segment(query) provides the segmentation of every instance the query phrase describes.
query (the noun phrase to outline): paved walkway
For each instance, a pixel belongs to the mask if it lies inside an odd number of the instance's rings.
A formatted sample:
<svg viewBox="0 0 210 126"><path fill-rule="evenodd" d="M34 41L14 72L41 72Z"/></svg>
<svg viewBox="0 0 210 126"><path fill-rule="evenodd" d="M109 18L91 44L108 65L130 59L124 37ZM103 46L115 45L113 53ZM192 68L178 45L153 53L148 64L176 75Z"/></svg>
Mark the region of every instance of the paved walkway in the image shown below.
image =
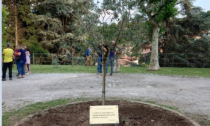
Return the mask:
<svg viewBox="0 0 210 126"><path fill-rule="evenodd" d="M176 77L153 75L131 74L114 74L114 76L107 76L107 90L106 97L128 98L155 101L156 103L178 107L182 111L186 113L193 114L197 114L202 115L210 119L210 79L202 78L188 78ZM55 99L64 98L94 97L101 97L102 87L102 76L94 74L31 74L33 75L28 75L23 79L18 79L14 78L11 82L7 78L7 81L3 82L2 87L3 92L2 95L2 99L4 103L5 109L2 111L7 111L8 109L22 107L26 105L42 101L47 101Z"/></svg>

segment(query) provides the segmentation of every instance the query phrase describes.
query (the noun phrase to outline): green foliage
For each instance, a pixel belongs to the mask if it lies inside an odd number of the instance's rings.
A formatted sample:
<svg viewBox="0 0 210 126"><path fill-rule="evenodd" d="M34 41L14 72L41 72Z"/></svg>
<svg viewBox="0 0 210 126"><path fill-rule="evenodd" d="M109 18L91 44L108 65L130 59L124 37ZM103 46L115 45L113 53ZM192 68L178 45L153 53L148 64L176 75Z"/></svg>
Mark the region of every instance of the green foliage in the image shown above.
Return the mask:
<svg viewBox="0 0 210 126"><path fill-rule="evenodd" d="M177 8L175 7L177 0L148 0L150 1L146 0L140 0L140 5L139 3L140 8L139 8L141 13L144 13L148 15L149 17L149 21L153 21L153 23L162 23L162 22L167 20L169 18L174 17L177 13Z"/></svg>
<svg viewBox="0 0 210 126"><path fill-rule="evenodd" d="M3 37L4 42L6 39L10 44L11 42L12 48L15 44L16 39L18 39L18 43L16 44L22 45L31 46L29 45L36 41L37 41L36 31L35 30L35 26L31 20L32 20L29 16L28 14L31 13L31 9L34 4L33 5L33 1L29 0L20 0L22 1L16 0L3 0L3 5L7 7L9 12L9 15L7 16L6 25L5 35ZM17 37L15 33L16 29L16 23L17 25ZM15 20L15 16L17 13L17 20Z"/></svg>
<svg viewBox="0 0 210 126"><path fill-rule="evenodd" d="M5 30L6 24L5 24L7 17L9 14L9 12L8 12L6 7L2 6L2 35L6 34L5 33ZM8 41L4 40L2 42L2 52L3 50L3 49L7 48L6 47L7 42Z"/></svg>
<svg viewBox="0 0 210 126"><path fill-rule="evenodd" d="M24 22L25 22L26 25L31 24L31 19L28 15L30 12L31 14L31 8L30 7L31 3L30 0L22 0L19 2L18 9L20 15L20 19Z"/></svg>
<svg viewBox="0 0 210 126"><path fill-rule="evenodd" d="M205 31L210 29L210 16L206 16L208 15L207 13L202 11L201 8L195 8L197 7L193 8L192 7L192 11L188 13L186 18L184 18L178 22L182 27L186 29L186 31L187 35L191 35L200 34L201 31Z"/></svg>
<svg viewBox="0 0 210 126"><path fill-rule="evenodd" d="M163 7L161 5L158 9L158 12L160 9L160 11L157 15L156 22L159 22L166 21L168 18L173 17L176 15L177 15L177 8L175 8L175 3L176 5L177 0L165 0L164 4L165 4ZM155 1L159 1L158 0L155 0ZM163 0L159 0L160 1L161 1ZM162 9L160 8L162 7Z"/></svg>
<svg viewBox="0 0 210 126"><path fill-rule="evenodd" d="M127 29L129 28L125 25L127 25L129 21L132 21L131 17L132 13L129 11L135 8L133 7L136 6L136 2L132 1L111 0L106 0L100 3L101 2L97 2L103 6L98 6L94 4L89 5L92 11L97 13L90 13L86 15L85 14L83 19L81 20L85 22L85 23L82 30L81 31L88 33L88 36L93 40L94 38L94 45L92 42L91 46L97 45L100 43L102 43L107 46L104 48L110 49L112 44L111 43L112 39L113 40L118 43L120 42L121 43L126 42L127 38L127 37L132 34L127 34L125 33L129 33ZM102 16L107 14L107 17ZM124 37L125 39L123 39L123 35Z"/></svg>
<svg viewBox="0 0 210 126"><path fill-rule="evenodd" d="M3 51L6 47L7 41L2 41L2 53Z"/></svg>
<svg viewBox="0 0 210 126"><path fill-rule="evenodd" d="M29 48L32 54L33 53L49 53L45 50L44 50L38 42L33 42L29 47Z"/></svg>
<svg viewBox="0 0 210 126"><path fill-rule="evenodd" d="M207 11L207 17L210 17L210 11Z"/></svg>
<svg viewBox="0 0 210 126"><path fill-rule="evenodd" d="M83 42L84 44L85 36L86 35L82 35L78 36L74 34L80 29L78 19L77 19L73 16L79 7L84 14L84 10L85 11L82 7L83 2L64 1L62 0L46 0L41 3L41 7L38 7L40 5L38 5L34 8L38 8L44 10L43 12L33 12L35 13L30 15L33 19L33 22L38 26L36 32L39 36L39 41L44 49L47 50L52 53L57 53L69 55L73 53L75 54L73 55L80 55L79 52L84 49L82 47L81 49ZM35 15L37 14L41 13L41 15Z"/></svg>
<svg viewBox="0 0 210 126"><path fill-rule="evenodd" d="M105 38L109 41L116 39L116 33L117 35L116 29L117 31L117 25L114 23L110 24L112 25L107 24L102 27L101 26L97 26L99 27L99 31L102 33L104 33L103 36Z"/></svg>
<svg viewBox="0 0 210 126"><path fill-rule="evenodd" d="M2 35L6 34L5 33L5 30L6 24L5 24L7 17L9 14L9 12L8 12L6 7L2 6ZM2 40L2 52L5 47L6 49L6 45L7 41L6 40Z"/></svg>
<svg viewBox="0 0 210 126"><path fill-rule="evenodd" d="M201 31L209 30L210 28L210 22L209 17L208 17L206 12L204 12L199 8L195 7L197 8L191 8L191 11L186 12L186 17L181 19L174 18L173 20L168 20L165 27L165 33L162 35L163 37L162 41L159 46L162 48L164 53L188 53L184 55L182 54L176 54L172 57L172 55L167 55L165 54L160 56L160 61L164 61L159 64L162 66L167 66L166 64L176 62L180 64L174 64L174 66L183 67L210 67L209 64L210 63L209 54L210 47L209 45L210 41L210 37L206 36L207 35L202 35L201 39L196 40L192 38L194 35L198 35L201 34ZM172 58L174 58L175 58L173 62ZM169 64L171 65L167 65L170 66L173 64Z"/></svg>
<svg viewBox="0 0 210 126"><path fill-rule="evenodd" d="M23 0L19 1L18 7L18 11L20 16L21 21L23 22L23 26L27 27L24 29L26 29L25 32L25 38L22 39L21 42L23 45L29 46L35 42L37 41L37 37L35 27L36 27L34 23L33 24L32 19L29 15L31 12L31 7L30 7L33 3L29 0Z"/></svg>
<svg viewBox="0 0 210 126"><path fill-rule="evenodd" d="M4 31L6 24L5 24L8 14L9 16L9 11L8 13L7 8L2 5L2 34L6 33L5 32L5 29Z"/></svg>

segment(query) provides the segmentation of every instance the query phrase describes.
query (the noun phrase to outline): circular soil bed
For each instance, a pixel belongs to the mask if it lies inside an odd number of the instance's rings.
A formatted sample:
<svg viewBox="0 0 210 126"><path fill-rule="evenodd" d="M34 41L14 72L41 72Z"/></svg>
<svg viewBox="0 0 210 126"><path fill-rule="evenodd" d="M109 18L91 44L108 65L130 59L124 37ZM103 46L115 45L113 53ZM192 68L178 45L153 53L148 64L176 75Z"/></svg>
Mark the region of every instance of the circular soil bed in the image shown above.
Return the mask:
<svg viewBox="0 0 210 126"><path fill-rule="evenodd" d="M118 105L119 107L119 122L120 120L119 126L193 126L193 124L189 121L183 117L180 116L167 110L161 109L161 108L148 105L144 104L127 102L125 101L108 101L107 100L106 105ZM25 122L21 124L18 125L21 126L89 126L89 106L100 105L101 105L101 102L95 101L93 102L87 102L71 105L64 106L54 109L50 109L44 114L37 114L33 116L30 120ZM93 125L96 126L114 126L112 125Z"/></svg>

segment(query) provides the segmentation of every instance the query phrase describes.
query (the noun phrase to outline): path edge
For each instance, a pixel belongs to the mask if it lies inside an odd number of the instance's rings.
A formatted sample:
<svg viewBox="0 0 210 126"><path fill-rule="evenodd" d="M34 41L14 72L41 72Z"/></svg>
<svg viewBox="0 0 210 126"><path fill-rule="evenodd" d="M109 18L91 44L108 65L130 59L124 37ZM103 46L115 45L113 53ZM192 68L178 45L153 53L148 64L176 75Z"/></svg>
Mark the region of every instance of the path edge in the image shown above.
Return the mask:
<svg viewBox="0 0 210 126"><path fill-rule="evenodd" d="M199 124L195 121L189 117L188 117L185 115L177 111L161 106L159 106L155 104L145 102L137 101L130 101L128 102L134 103L138 103L151 106L152 107L157 107L171 112L177 114L182 117L189 121L195 126L202 126ZM34 115L39 114L38 111L37 113L31 114L24 118L19 121L20 122L15 123L15 125L13 126L17 126L23 123L33 117ZM69 103L63 105L59 105L51 108L55 108L69 105L70 105L82 103L91 102L98 101L96 100L89 100L87 101L81 101ZM46 113L50 108L42 110L42 112ZM123 100L119 100L115 99L117 100L105 100L108 101L125 101Z"/></svg>

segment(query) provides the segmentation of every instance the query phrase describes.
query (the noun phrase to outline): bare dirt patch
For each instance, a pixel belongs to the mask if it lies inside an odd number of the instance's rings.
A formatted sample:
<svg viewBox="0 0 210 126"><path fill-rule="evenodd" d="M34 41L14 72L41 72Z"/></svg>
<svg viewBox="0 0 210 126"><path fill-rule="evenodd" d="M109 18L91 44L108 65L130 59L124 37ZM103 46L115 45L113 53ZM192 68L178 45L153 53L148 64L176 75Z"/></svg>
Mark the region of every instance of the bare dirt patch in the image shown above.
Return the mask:
<svg viewBox="0 0 210 126"><path fill-rule="evenodd" d="M108 101L107 100L106 105L118 105L119 107L119 119L120 121L119 126L193 126L190 121L171 112L157 107L153 107L143 104L126 102L124 101ZM69 105L65 106L55 109L50 109L44 114L38 114L34 116L28 121L24 122L25 123L18 125L21 126L88 126L89 124L89 106L101 105L101 102L95 102L89 102L81 103L74 105ZM112 125L93 125L96 126L114 126Z"/></svg>

